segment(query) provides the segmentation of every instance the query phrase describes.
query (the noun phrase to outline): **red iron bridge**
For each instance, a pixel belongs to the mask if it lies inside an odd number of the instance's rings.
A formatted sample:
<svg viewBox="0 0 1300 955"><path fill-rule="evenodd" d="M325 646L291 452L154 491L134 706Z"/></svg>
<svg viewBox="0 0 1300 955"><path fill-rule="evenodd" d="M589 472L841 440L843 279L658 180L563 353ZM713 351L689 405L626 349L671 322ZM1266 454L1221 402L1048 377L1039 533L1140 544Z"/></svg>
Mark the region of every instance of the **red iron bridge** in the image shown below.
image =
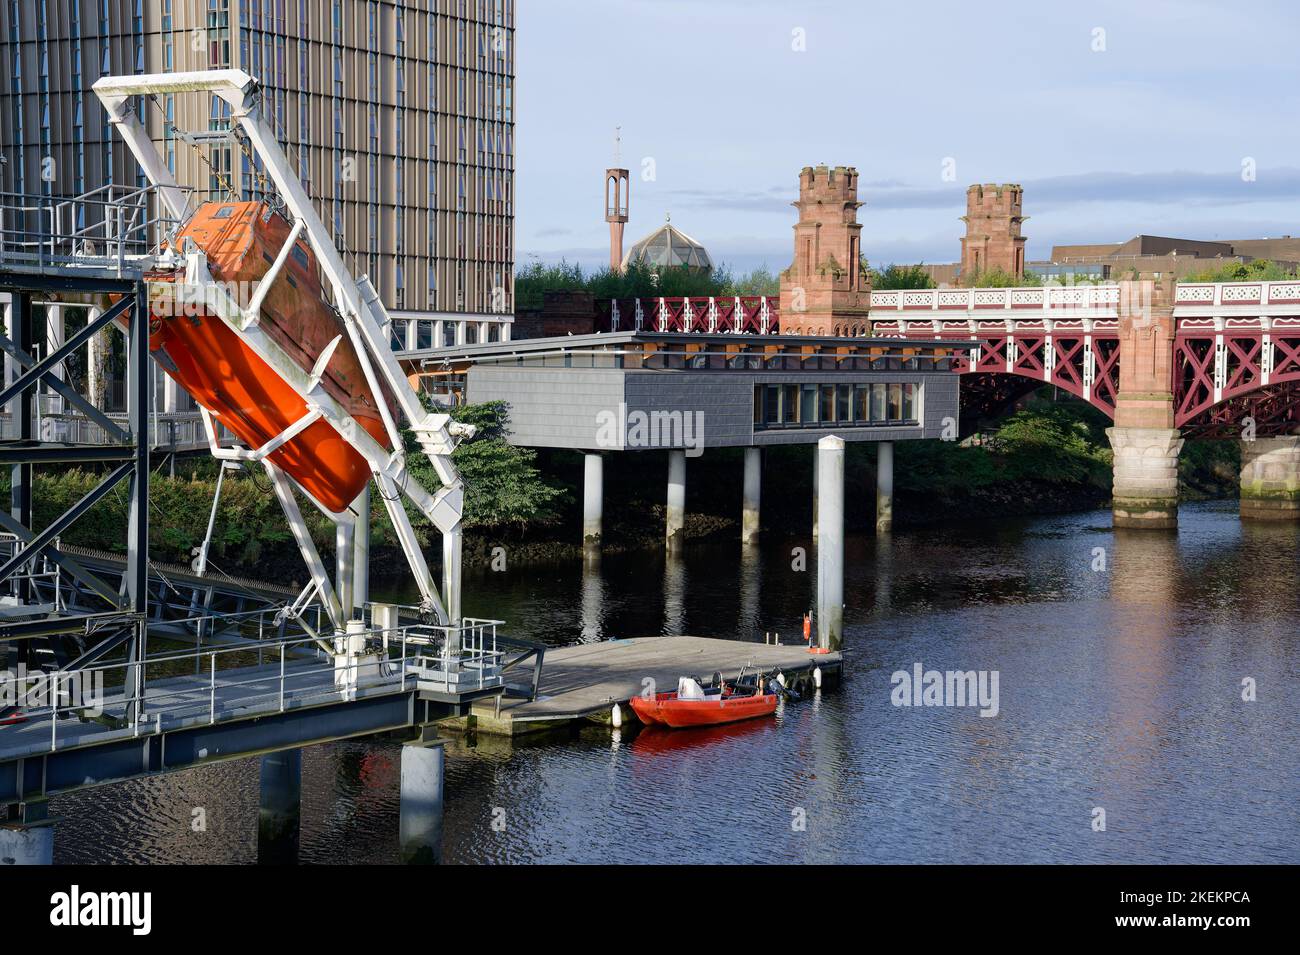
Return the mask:
<svg viewBox="0 0 1300 955"><path fill-rule="evenodd" d="M1047 382L1094 405L1113 419L1123 379L1133 376L1125 391L1172 393L1173 426L1185 435L1236 437L1248 418L1259 435L1293 434L1300 429L1300 392L1291 384L1300 380L1300 280L1264 282L1186 283L1175 286L1171 297L1149 283L1032 287L872 291L870 314L872 336L971 341L971 347L953 365L963 376L963 405L998 405ZM707 333L778 334L781 328L776 296L620 298L609 302L609 329Z"/></svg>

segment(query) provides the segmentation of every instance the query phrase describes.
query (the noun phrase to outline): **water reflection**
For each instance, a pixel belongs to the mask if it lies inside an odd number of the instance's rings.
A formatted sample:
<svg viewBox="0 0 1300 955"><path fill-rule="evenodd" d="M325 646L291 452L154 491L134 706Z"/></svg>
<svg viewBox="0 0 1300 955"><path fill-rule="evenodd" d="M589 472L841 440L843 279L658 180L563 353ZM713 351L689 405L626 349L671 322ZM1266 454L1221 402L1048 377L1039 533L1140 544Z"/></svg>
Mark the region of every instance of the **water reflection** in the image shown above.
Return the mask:
<svg viewBox="0 0 1300 955"><path fill-rule="evenodd" d="M606 599L606 583L600 571L600 559L588 559L583 562L581 584L581 629L580 642L591 643L599 642L604 636L604 615Z"/></svg>
<svg viewBox="0 0 1300 955"><path fill-rule="evenodd" d="M1300 717L1290 695L1300 663L1294 619L1300 611L1296 527L1240 524L1232 505L1184 506L1177 534L1113 533L1105 513L967 524L849 539L846 583L846 671L843 686L783 707L775 718L684 734L590 729L508 741L486 736L457 738L449 745L445 857L450 861L1298 862L1294 808L1300 796ZM791 567L791 541L769 540L750 557L737 545L692 549L675 562L657 554L606 556L592 573L579 566L469 578L466 611L506 617L517 634L551 643L674 632L754 639L771 630L793 643L810 596L812 574ZM251 862L255 858L257 760L246 760L54 799L57 861ZM311 747L304 757L302 861L366 862L396 859L398 745L384 739ZM927 668L1000 671L1000 715L988 720L967 707L902 708L890 704L890 673L920 662ZM193 808L206 807L208 832L190 831ZM1094 806L1107 808L1107 832L1091 831ZM1242 678L1258 682L1258 701L1241 701ZM1106 570L1093 570L1097 547L1106 551Z"/></svg>
<svg viewBox="0 0 1300 955"><path fill-rule="evenodd" d="M686 628L686 595L687 577L686 562L683 557L675 553L666 553L664 561L662 592L664 621L661 632L667 635L681 635L689 632Z"/></svg>

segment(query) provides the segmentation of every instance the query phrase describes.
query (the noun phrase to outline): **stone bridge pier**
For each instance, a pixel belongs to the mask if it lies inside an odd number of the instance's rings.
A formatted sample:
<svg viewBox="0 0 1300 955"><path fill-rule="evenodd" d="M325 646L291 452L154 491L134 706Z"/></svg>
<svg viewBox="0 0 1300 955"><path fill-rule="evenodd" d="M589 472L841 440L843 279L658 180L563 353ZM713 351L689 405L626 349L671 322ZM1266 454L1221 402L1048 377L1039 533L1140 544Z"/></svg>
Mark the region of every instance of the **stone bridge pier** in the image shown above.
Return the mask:
<svg viewBox="0 0 1300 955"><path fill-rule="evenodd" d="M1241 439L1240 515L1243 519L1266 520L1300 520L1300 435L1288 435L1279 437L1261 437L1250 440Z"/></svg>
<svg viewBox="0 0 1300 955"><path fill-rule="evenodd" d="M1178 503L1178 458L1184 441L1174 424L1175 414L1172 387L1172 364L1175 327L1171 294L1149 282L1121 282L1119 303L1120 377L1113 426L1106 431L1114 452L1112 504L1114 527L1176 528Z"/></svg>

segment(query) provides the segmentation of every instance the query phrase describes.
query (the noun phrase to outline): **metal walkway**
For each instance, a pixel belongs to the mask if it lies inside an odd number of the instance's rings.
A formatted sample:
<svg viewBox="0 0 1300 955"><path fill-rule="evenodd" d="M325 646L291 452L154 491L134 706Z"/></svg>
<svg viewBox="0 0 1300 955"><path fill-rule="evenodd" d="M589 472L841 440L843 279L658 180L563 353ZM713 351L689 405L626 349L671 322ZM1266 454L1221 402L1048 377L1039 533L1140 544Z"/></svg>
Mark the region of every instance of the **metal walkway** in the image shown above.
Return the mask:
<svg viewBox="0 0 1300 955"><path fill-rule="evenodd" d="M534 650L497 638L499 621L468 619L459 627L414 624L350 632L345 653L337 653L336 642L310 633L201 649L142 654L140 660L123 659L70 671L0 674L0 702L18 703L18 715L0 719L0 805L41 799L54 794L137 776L169 772L202 763L419 725L466 713L473 701L503 694L505 669L532 655ZM301 621L294 621L294 629L313 629Z"/></svg>

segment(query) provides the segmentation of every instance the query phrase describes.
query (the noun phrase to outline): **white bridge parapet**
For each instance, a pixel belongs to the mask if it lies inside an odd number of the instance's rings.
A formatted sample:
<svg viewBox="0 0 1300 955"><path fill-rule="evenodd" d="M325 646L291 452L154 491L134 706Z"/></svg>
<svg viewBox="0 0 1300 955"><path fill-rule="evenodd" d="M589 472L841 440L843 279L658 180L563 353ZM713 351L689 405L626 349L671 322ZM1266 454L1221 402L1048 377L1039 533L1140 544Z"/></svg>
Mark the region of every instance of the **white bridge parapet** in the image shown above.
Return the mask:
<svg viewBox="0 0 1300 955"><path fill-rule="evenodd" d="M999 332L1080 329L1087 332L1112 331L1118 327L1119 285L1098 285L949 289L881 290L871 292L873 334L946 337L980 336ZM1268 282L1208 283L1187 283L1176 285L1174 315L1179 324L1194 328L1210 325L1247 328L1300 327L1300 279Z"/></svg>
<svg viewBox="0 0 1300 955"><path fill-rule="evenodd" d="M1218 330L1244 330L1257 329L1263 331L1300 328L1300 280L1228 283L1190 283L1177 285L1175 299L1175 315L1181 327L1197 328L1214 327Z"/></svg>

